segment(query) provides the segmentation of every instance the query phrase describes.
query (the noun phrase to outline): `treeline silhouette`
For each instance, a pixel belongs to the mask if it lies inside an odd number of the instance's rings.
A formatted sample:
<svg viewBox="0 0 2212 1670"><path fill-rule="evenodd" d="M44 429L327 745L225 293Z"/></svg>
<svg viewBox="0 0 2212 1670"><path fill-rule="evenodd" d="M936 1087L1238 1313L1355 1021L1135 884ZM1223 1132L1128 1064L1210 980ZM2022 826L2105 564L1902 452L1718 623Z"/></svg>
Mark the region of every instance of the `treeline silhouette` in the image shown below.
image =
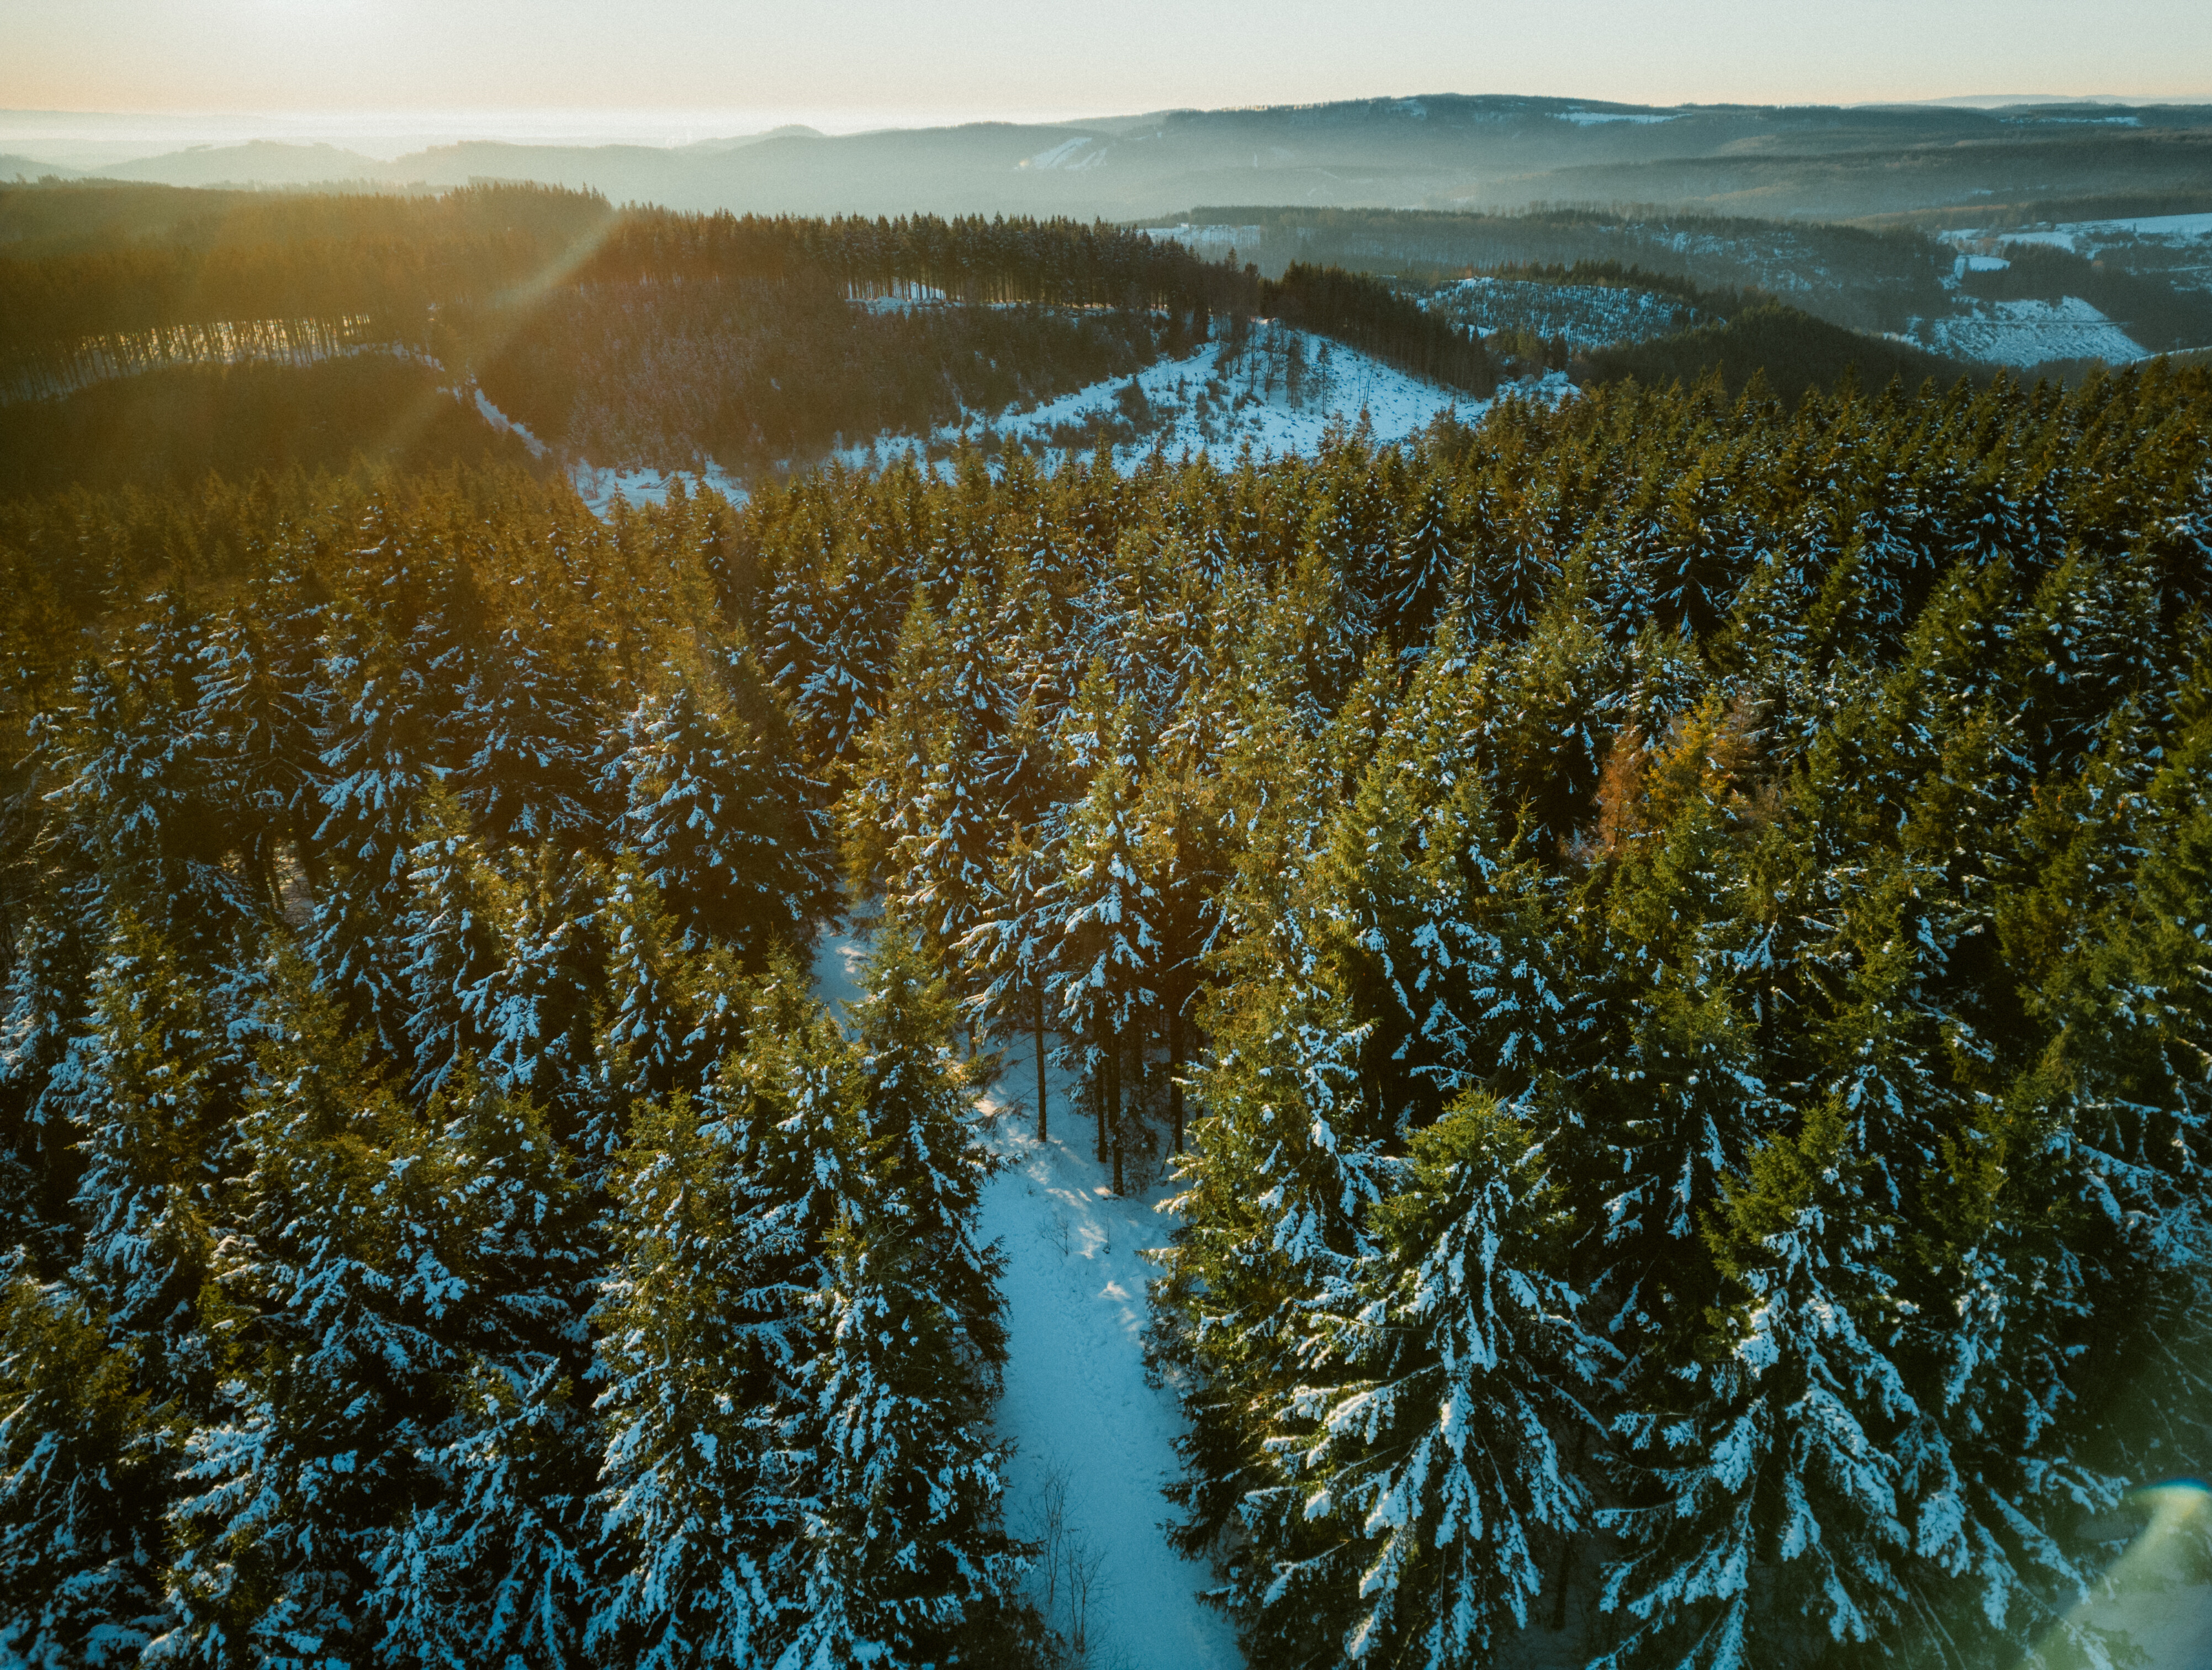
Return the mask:
<svg viewBox="0 0 2212 1670"><path fill-rule="evenodd" d="M1476 336L1370 275L1293 262L1279 281L1267 282L1260 301L1263 311L1291 325L1334 337L1413 374L1486 398L1496 389L1498 371Z"/></svg>
<svg viewBox="0 0 2212 1670"><path fill-rule="evenodd" d="M76 486L99 491L198 478L212 472L237 481L293 470L343 473L357 458L415 472L453 465L538 466L522 440L495 429L428 367L386 353L367 353L305 367L251 365L167 368L96 386L62 400L0 404L0 495L41 494Z"/></svg>
<svg viewBox="0 0 2212 1670"><path fill-rule="evenodd" d="M963 301L1249 312L1256 288L1243 274L1201 261L1178 245L1103 224L920 216L894 221L693 215L635 206L617 210L595 194L517 183L460 188L435 197L282 196L169 225L155 243L118 236L67 253L0 258L0 354L108 332L222 319L373 315L392 337L419 341L432 306L520 304L555 288L732 280L805 287L859 295L933 294ZM32 194L51 222L53 203L76 197L96 217L102 186L0 187L0 225L14 197Z"/></svg>

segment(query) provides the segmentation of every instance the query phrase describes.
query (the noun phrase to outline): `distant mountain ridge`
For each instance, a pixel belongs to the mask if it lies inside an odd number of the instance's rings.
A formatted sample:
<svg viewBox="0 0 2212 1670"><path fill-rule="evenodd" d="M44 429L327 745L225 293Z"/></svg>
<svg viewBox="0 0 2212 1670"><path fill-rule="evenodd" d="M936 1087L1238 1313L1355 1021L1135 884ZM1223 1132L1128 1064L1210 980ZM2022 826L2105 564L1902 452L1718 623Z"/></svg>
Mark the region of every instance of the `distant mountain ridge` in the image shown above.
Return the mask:
<svg viewBox="0 0 2212 1670"><path fill-rule="evenodd" d="M2124 189L2212 189L2212 106L2055 103L1990 110L1943 104L1874 106L1642 106L1551 97L1442 94L1300 105L1171 111L1054 124L981 123L833 136L794 128L683 146L520 144L476 140L427 149L385 161L336 146L266 140L198 148L95 170L93 177L191 185L363 183L443 187L487 179L538 180L684 210L795 214L1004 213L1128 219L1173 215L1206 203L1503 210L1537 203L1637 202L1722 213L1835 218L1911 211L2029 190L2071 195Z"/></svg>

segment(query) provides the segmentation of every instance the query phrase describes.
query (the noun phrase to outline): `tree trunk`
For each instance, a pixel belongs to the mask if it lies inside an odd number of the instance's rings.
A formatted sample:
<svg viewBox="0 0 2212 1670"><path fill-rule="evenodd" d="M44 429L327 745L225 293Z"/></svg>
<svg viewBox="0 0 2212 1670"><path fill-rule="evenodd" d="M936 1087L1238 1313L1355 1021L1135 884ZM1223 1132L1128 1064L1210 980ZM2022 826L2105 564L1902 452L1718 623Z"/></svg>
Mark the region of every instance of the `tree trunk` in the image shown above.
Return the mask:
<svg viewBox="0 0 2212 1670"><path fill-rule="evenodd" d="M1107 1078L1111 1055L1102 1023L1094 1037L1094 1065L1091 1078L1096 1120L1095 1158L1103 1163L1108 1157L1107 1113Z"/></svg>
<svg viewBox="0 0 2212 1670"><path fill-rule="evenodd" d="M1105 1054L1105 1074L1106 1095L1102 1106L1104 1114L1103 1126L1110 1127L1113 1191L1117 1197L1123 1193L1123 1148L1121 1091L1121 1038L1109 1035Z"/></svg>
<svg viewBox="0 0 2212 1670"><path fill-rule="evenodd" d="M1043 996L1041 989L1034 995L1033 1032L1038 1096L1036 1120L1036 1139L1042 1145L1048 1140L1048 1100L1046 1064L1046 1034Z"/></svg>
<svg viewBox="0 0 2212 1670"><path fill-rule="evenodd" d="M1173 1151L1181 1154L1184 1147L1184 1112L1182 1088L1179 1078L1182 1060L1182 1005L1178 995L1171 995L1167 1006L1166 1028L1167 1068Z"/></svg>
<svg viewBox="0 0 2212 1670"><path fill-rule="evenodd" d="M1568 1594L1576 1558L1576 1540L1572 1532L1564 1536L1559 1570L1550 1626L1555 1631L1564 1629L1567 1621ZM1571 1477L1578 1477L1583 1457L1588 1434L1586 1426L1577 1424L1573 1453L1567 1469Z"/></svg>

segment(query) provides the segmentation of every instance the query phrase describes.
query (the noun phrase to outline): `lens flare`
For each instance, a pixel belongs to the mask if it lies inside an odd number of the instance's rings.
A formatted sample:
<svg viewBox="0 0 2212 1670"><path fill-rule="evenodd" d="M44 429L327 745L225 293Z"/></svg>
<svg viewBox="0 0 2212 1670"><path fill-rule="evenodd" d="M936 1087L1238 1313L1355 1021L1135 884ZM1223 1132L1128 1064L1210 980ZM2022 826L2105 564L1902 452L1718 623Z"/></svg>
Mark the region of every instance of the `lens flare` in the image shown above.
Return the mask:
<svg viewBox="0 0 2212 1670"><path fill-rule="evenodd" d="M2212 1489L2198 1480L2180 1479L2135 1492L2128 1501L2148 1521L2124 1553L2023 1663L2025 1670L2203 1670L2212 1664Z"/></svg>

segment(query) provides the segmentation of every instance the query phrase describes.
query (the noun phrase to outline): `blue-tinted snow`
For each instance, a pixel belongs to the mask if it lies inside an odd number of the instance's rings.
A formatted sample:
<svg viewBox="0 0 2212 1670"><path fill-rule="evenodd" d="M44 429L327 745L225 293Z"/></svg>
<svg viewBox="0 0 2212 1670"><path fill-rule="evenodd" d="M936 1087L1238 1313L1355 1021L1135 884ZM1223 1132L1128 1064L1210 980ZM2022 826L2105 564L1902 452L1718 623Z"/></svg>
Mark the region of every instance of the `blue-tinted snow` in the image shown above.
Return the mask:
<svg viewBox="0 0 2212 1670"><path fill-rule="evenodd" d="M1196 1598L1212 1575L1170 1550L1160 1527L1174 1510L1160 1491L1178 1467L1173 1444L1184 1425L1171 1394L1146 1382L1142 1352L1146 1284L1157 1272L1141 1250L1164 1245L1176 1221L1154 1209L1167 1191L1158 1185L1115 1199L1062 1075L1050 1075L1052 1143L1041 1148L1034 1139L1035 1071L1025 1048L1009 1049L1009 1072L983 1106L994 1118L988 1142L1012 1162L985 1190L981 1238L1000 1242L1008 1259L1002 1283L1010 1345L998 1430L1018 1446L1008 1476L1007 1521L1016 1534L1036 1535L1048 1481L1064 1481L1067 1534L1098 1559L1090 1610L1086 1663L1108 1670L1241 1670L1243 1661L1227 1622ZM834 1002L856 999L869 949L862 937L826 936L814 965L817 995ZM1064 1581L1050 1622L1065 1634L1070 1625Z"/></svg>

